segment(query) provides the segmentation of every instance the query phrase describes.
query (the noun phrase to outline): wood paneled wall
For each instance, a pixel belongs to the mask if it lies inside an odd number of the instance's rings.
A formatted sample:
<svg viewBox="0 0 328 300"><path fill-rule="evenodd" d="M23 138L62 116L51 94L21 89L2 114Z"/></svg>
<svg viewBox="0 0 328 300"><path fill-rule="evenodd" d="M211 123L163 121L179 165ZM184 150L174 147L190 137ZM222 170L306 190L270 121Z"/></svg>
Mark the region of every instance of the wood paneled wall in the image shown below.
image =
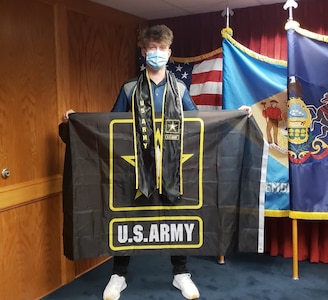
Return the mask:
<svg viewBox="0 0 328 300"><path fill-rule="evenodd" d="M53 9L51 5L34 1L9 1L1 0L0 21L1 39L0 54L0 142L0 169L8 168L12 175L6 180L0 180L0 187L10 185L56 174L59 166L53 158L57 155L56 149L53 145L57 139L55 135L57 124L52 121L57 114L56 103L57 99L56 86L56 70Z"/></svg>
<svg viewBox="0 0 328 300"><path fill-rule="evenodd" d="M110 111L122 82L136 74L136 43L137 29L146 24L145 20L84 0L0 0L0 173L5 167L11 171L8 179L0 178L0 300L38 299L72 280L76 277L108 258L97 258L74 262L67 260L63 255L62 232L62 208L61 185L65 146L58 137L58 125L65 110L72 108L78 111Z"/></svg>

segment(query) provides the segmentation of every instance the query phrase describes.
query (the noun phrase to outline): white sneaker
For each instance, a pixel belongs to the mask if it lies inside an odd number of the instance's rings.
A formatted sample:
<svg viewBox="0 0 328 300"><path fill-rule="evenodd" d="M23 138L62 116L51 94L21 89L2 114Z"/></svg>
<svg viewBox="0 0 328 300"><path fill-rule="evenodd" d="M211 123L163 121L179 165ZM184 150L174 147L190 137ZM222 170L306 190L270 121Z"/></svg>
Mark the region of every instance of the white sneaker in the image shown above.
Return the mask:
<svg viewBox="0 0 328 300"><path fill-rule="evenodd" d="M120 294L127 286L126 281L124 276L120 276L115 274L113 275L112 275L103 293L103 300L117 300L120 298Z"/></svg>
<svg viewBox="0 0 328 300"><path fill-rule="evenodd" d="M187 299L198 299L200 296L198 289L194 283L191 278L191 274L189 273L184 273L182 274L178 274L174 276L173 285L175 287L181 290L182 295Z"/></svg>

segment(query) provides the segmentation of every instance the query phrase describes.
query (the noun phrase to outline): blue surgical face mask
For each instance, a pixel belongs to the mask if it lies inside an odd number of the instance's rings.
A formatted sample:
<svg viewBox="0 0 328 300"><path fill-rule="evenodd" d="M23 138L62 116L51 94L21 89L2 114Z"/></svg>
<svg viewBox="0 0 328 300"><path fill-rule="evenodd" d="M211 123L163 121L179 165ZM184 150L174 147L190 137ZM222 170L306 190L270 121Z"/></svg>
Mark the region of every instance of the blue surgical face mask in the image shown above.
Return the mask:
<svg viewBox="0 0 328 300"><path fill-rule="evenodd" d="M152 69L157 70L161 69L161 68L167 64L168 60L168 52L166 51L156 50L152 50L146 53L146 62Z"/></svg>

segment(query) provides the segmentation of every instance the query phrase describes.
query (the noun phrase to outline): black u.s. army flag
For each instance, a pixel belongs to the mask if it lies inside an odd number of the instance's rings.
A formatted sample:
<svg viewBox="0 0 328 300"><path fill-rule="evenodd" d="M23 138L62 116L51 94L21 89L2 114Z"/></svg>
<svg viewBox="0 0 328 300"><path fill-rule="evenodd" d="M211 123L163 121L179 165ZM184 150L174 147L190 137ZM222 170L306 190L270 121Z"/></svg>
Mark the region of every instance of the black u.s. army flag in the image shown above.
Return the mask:
<svg viewBox="0 0 328 300"><path fill-rule="evenodd" d="M254 120L241 111L199 112L184 112L183 127L183 152L181 156L182 176L181 174L182 194L174 203L159 193L161 187L149 198L142 195L136 188L135 156L133 136L133 121L130 113L86 113L72 114L67 129L67 124L60 124L60 134L66 143L66 151L63 184L64 227L64 253L71 260L109 255L167 254L172 255L207 255L212 256L225 255L232 251L253 252L263 252L263 200L264 194L262 178L266 160L263 156L264 146L262 136ZM155 134L155 141L161 142L161 119L159 115L155 122L158 127ZM161 167L163 172L171 172L163 162Z"/></svg>

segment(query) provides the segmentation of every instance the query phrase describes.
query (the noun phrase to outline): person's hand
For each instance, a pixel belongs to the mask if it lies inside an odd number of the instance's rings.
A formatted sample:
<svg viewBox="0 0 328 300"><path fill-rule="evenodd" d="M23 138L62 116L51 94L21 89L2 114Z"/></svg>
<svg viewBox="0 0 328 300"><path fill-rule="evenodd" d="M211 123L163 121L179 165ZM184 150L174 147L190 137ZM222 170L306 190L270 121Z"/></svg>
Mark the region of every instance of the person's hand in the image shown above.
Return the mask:
<svg viewBox="0 0 328 300"><path fill-rule="evenodd" d="M237 110L245 110L247 113L249 118L250 117L253 115L252 108L250 106L246 106L244 105L238 108L240 109Z"/></svg>
<svg viewBox="0 0 328 300"><path fill-rule="evenodd" d="M64 113L62 117L62 121L63 123L67 123L69 119L69 116L71 113L75 113L75 111L71 109L70 109Z"/></svg>

